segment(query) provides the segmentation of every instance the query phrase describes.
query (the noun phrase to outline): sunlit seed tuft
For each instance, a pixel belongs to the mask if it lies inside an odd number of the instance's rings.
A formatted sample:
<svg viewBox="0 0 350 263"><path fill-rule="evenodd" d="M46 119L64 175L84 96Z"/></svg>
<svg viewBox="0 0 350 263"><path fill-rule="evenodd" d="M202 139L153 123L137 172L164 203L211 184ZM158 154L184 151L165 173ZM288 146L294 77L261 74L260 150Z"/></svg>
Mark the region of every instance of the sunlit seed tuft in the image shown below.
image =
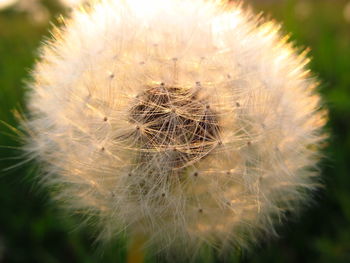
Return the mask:
<svg viewBox="0 0 350 263"><path fill-rule="evenodd" d="M182 256L192 256L207 245L226 253L234 247L246 247L263 237L276 234L274 227L288 212L297 210L302 202L307 202L310 190L317 189L319 149L324 137L322 131L325 121L315 80L309 73L305 52L299 55L273 22L265 21L233 2L207 0L102 0L90 5L89 10L76 9L63 28L55 30L54 39L43 46L41 60L37 63L28 95L29 120L22 124L28 131L27 143L23 148L41 163L43 184L56 187L52 196L73 212L82 213L98 227L101 239L110 240L124 230L129 234L145 237L147 246L173 254L180 250Z"/></svg>

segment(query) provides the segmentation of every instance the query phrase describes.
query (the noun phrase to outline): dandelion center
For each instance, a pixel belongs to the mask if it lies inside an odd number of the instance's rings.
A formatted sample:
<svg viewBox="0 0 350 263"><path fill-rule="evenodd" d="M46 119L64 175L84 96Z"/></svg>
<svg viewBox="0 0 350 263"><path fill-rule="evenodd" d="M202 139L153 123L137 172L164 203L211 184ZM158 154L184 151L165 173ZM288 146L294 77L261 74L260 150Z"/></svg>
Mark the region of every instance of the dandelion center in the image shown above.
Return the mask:
<svg viewBox="0 0 350 263"><path fill-rule="evenodd" d="M142 152L142 159L145 161L153 159L160 153L167 157L167 163L171 169L183 168L201 159L207 155L217 146L219 139L219 134L220 128L217 113L212 108L207 97L201 95L200 87L185 88L173 86L168 86L163 83L153 87L149 87L143 92L136 97L135 102L130 111L130 122L136 124L136 128L135 132L137 148Z"/></svg>

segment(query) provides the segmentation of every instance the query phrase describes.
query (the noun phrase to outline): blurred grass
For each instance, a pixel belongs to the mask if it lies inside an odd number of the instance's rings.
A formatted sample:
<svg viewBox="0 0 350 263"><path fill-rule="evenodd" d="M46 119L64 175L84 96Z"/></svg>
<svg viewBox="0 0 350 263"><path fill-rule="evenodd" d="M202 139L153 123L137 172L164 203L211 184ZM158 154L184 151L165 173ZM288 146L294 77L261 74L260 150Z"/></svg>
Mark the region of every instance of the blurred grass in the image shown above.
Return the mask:
<svg viewBox="0 0 350 263"><path fill-rule="evenodd" d="M350 112L350 23L344 20L343 10L347 1L339 0L298 0L262 1L256 0L253 7L257 11L262 10L283 23L286 32L292 32L292 39L299 45L311 48L312 62L310 66L322 83L320 90L330 111L328 129L331 135L325 154L329 158L322 163L322 174L325 188L316 195L316 204L306 211L298 218L284 225L279 231L281 237L276 240L269 240L251 253L242 255L242 262L337 262L341 263L350 262ZM9 171L0 172L0 262L125 262L126 258L124 245L118 242L102 252L94 247L92 235L76 227L79 223L73 218L67 218L53 205L48 204L48 194L34 183L35 172L29 166L23 165ZM37 49L44 36L48 36L48 23L34 25L25 14L9 10L0 12L0 120L16 127L17 123L10 111L16 108L24 108L23 104L24 80L29 79L29 72L37 55ZM7 158L19 155L16 149L0 148L0 170L18 163L18 160L7 160ZM17 140L8 134L10 129L0 125L0 145L19 147ZM51 0L45 1L53 14L61 10ZM157 261L149 258L149 262Z"/></svg>

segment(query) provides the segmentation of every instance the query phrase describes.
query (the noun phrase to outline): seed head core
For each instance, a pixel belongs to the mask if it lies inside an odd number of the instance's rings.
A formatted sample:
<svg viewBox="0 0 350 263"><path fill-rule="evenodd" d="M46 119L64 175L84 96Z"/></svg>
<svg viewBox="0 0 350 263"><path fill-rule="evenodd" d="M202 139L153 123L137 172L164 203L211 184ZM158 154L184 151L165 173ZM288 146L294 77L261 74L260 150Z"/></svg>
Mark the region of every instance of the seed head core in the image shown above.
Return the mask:
<svg viewBox="0 0 350 263"><path fill-rule="evenodd" d="M130 122L135 123L144 127L144 133L136 132L137 145L144 154L143 158L152 158L153 153L158 153L162 152L169 157L169 164L172 169L183 168L201 159L207 155L214 149L219 139L220 129L218 115L210 106L208 99L202 95L198 89L192 88L185 88L167 85L163 83L153 87L149 87L135 99L135 103L130 110Z"/></svg>

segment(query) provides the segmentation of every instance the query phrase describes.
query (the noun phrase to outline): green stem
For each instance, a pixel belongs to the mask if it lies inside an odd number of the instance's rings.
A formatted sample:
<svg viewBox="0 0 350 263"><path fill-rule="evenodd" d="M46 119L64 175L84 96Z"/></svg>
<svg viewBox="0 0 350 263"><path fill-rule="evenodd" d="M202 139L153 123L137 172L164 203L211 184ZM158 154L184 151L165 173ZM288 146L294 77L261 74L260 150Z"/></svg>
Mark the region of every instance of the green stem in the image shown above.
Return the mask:
<svg viewBox="0 0 350 263"><path fill-rule="evenodd" d="M129 263L143 263L144 261L144 244L145 242L143 238L139 236L134 236L134 237L129 247L127 261Z"/></svg>

